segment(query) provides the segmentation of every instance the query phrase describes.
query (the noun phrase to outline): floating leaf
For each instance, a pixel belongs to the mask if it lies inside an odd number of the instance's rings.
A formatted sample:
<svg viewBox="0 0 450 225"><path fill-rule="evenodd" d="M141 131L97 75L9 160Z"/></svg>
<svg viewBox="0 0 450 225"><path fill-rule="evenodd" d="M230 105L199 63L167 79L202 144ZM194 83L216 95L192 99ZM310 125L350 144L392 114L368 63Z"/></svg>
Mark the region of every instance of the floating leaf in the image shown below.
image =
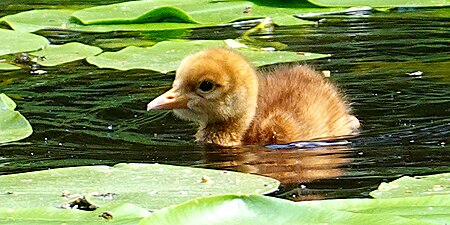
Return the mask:
<svg viewBox="0 0 450 225"><path fill-rule="evenodd" d="M20 140L25 138L32 134L32 128L28 121L18 112L14 110L16 105L9 97L4 94L0 94L0 143L10 142Z"/></svg>
<svg viewBox="0 0 450 225"><path fill-rule="evenodd" d="M33 52L30 54L41 57L41 59L37 60L37 63L44 66L54 66L74 61L79 60L86 58L90 56L96 55L102 52L102 49L94 46L91 46L75 42L71 42L63 45L48 45L43 49L39 51Z"/></svg>
<svg viewBox="0 0 450 225"><path fill-rule="evenodd" d="M181 60L186 56L207 47L214 47L225 46L223 41L163 41L149 48L143 48L131 46L117 52L106 52L99 55L87 58L88 62L102 68L112 68L121 70L140 69L148 69L165 73L176 70Z"/></svg>
<svg viewBox="0 0 450 225"><path fill-rule="evenodd" d="M435 175L410 177L406 176L402 177L389 183L382 182L377 190L371 192L370 195L375 198L386 198L409 197L414 196L437 195L450 195L450 173L444 173Z"/></svg>
<svg viewBox="0 0 450 225"><path fill-rule="evenodd" d="M260 51L242 50L241 53L251 61L253 65L258 67L260 66L288 62L295 62L323 58L331 56L327 54L309 53L301 53L282 51L276 51L272 52L268 51Z"/></svg>
<svg viewBox="0 0 450 225"><path fill-rule="evenodd" d="M146 0L142 1L134 1L94 7L81 10L74 13L73 16L79 20L84 24L107 24L130 23L140 23L147 22L164 21L188 23L211 24L223 24L245 17L249 17L242 11L247 7L253 7L252 2L240 1L220 1L212 2L208 0L183 1L173 0L169 0L151 1ZM249 18L255 18L254 16Z"/></svg>
<svg viewBox="0 0 450 225"><path fill-rule="evenodd" d="M188 55L206 48L213 47L226 47L225 41L205 40L199 40L195 41L166 41L158 43L152 47L148 48L142 48L131 46L117 52L106 52L96 56L87 57L88 62L102 68L112 68L121 70L140 69L148 69L165 73L176 70L181 60ZM255 66L259 66L284 62L293 62L328 57L328 55L311 53L302 55L290 52L277 51L273 52L246 50L239 51L250 60Z"/></svg>
<svg viewBox="0 0 450 225"><path fill-rule="evenodd" d="M238 20L261 18L269 16L273 18L275 23L279 25L289 25L310 24L314 22L294 18L293 15L304 12L327 12L333 10L328 8L284 8L263 6L259 6L247 1L217 1L213 2L205 0L185 1L165 0L163 1L133 1L109 5L99 6L83 9L79 11L60 9L54 9L34 10L22 12L12 15L8 15L0 19L0 22L5 23L14 29L21 31L32 32L43 29L64 29L91 32L132 31L167 30L186 29L202 27L215 26ZM77 23L73 21L72 14L80 21L86 24ZM248 13L243 13L247 7L251 9Z"/></svg>
<svg viewBox="0 0 450 225"><path fill-rule="evenodd" d="M87 224L91 225L102 224L136 225L141 219L150 214L150 211L132 204L117 204L93 211L72 210L53 207L20 208L10 208L0 207L0 223L12 225L17 224L49 225L74 224Z"/></svg>
<svg viewBox="0 0 450 225"><path fill-rule="evenodd" d="M426 222L409 219L393 215L356 213L336 210L329 207L313 206L301 203L296 203L289 201L275 198L256 195L244 196L246 195L224 195L197 199L178 205L159 210L150 215L145 219L141 221L140 225L170 225L174 224L183 225L221 225L236 224L257 225L300 224L308 224L312 225L317 224L369 224L374 225L378 224L383 225L388 224L392 225L431 224Z"/></svg>
<svg viewBox="0 0 450 225"><path fill-rule="evenodd" d="M21 69L20 67L4 62L0 62L0 70L16 70Z"/></svg>
<svg viewBox="0 0 450 225"><path fill-rule="evenodd" d="M101 208L107 205L122 203L132 203L148 209L155 209L186 201L195 197L229 193L268 193L277 189L279 182L273 179L254 175L233 172L153 164L118 164L113 167L105 166L89 166L64 168L33 172L0 176L0 193L12 193L8 195L0 195L1 207L18 208L49 207L56 207L69 202L75 196L84 195L91 204Z"/></svg>
<svg viewBox="0 0 450 225"><path fill-rule="evenodd" d="M183 1L173 0L159 0L158 2L152 1L134 1L108 5L98 6L84 9L74 12L72 16L77 19L82 23L86 25L93 24L110 24L133 23L144 23L165 21L168 22L191 23L197 23L191 16L181 9L175 6L191 5L188 3L183 3Z"/></svg>
<svg viewBox="0 0 450 225"><path fill-rule="evenodd" d="M390 8L397 7L430 7L445 6L449 6L450 2L447 0L413 0L415 1L407 0L380 0L376 1L362 0L342 0L338 1L332 0L307 0L316 5L324 7L343 7L364 6L377 7L381 8L386 7Z"/></svg>
<svg viewBox="0 0 450 225"><path fill-rule="evenodd" d="M26 52L36 50L42 48L48 44L48 40L44 37L38 35L17 31L8 30L4 29L0 29L0 41L1 45L0 50L0 56L3 55L21 52Z"/></svg>
<svg viewBox="0 0 450 225"><path fill-rule="evenodd" d="M0 22L8 24L11 28L18 31L29 32L33 32L39 30L53 28L66 29L70 21L70 17L74 10L58 9L55 10L51 9L45 9L41 10L33 10L21 12L16 14L10 15L5 16L0 19Z"/></svg>
<svg viewBox="0 0 450 225"><path fill-rule="evenodd" d="M162 22L158 23L149 23L127 24L109 24L103 25L105 24L93 25L81 25L73 23L67 26L72 30L76 30L86 32L101 32L124 31L154 31L169 30L190 29L195 28L206 27L206 25L193 24L185 23L177 23Z"/></svg>
<svg viewBox="0 0 450 225"><path fill-rule="evenodd" d="M404 197L388 199L342 199L318 201L301 202L301 204L309 205L321 208L326 208L357 213L372 214L374 218L378 218L382 221L384 216L399 216L417 221L419 220L432 223L433 224L444 224L450 220L450 195L445 195L428 196L416 197Z"/></svg>
<svg viewBox="0 0 450 225"><path fill-rule="evenodd" d="M138 31L161 30L167 30L186 29L200 27L205 27L203 25L184 23L170 23L166 22L156 23L118 24L108 24L92 25L86 26L71 22L71 16L74 11L72 10L50 9L48 10L34 10L22 12L12 15L8 15L0 19L0 22L6 23L15 30L27 32L32 32L44 29L63 29L87 32L100 32L123 31Z"/></svg>

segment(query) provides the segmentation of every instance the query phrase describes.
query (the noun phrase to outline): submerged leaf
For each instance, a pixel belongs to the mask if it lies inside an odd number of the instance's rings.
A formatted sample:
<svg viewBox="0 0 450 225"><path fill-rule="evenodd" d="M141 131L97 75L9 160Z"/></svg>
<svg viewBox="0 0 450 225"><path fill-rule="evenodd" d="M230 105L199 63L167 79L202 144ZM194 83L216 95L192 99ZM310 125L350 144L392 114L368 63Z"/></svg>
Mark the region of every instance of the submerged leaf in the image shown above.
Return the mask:
<svg viewBox="0 0 450 225"><path fill-rule="evenodd" d="M198 40L196 41L166 41L158 43L152 47L148 48L142 48L131 46L117 52L105 52L97 56L92 56L87 58L88 62L102 68L112 68L121 70L140 69L148 69L165 73L176 70L181 60L188 55L206 48L215 47L226 47L225 41L205 40ZM259 66L285 62L294 62L320 58L327 57L329 55L311 53L309 54L299 54L291 52L276 51L272 52L252 50L240 50L240 52L250 60L254 66Z"/></svg>
<svg viewBox="0 0 450 225"><path fill-rule="evenodd" d="M48 40L44 37L34 34L17 31L8 30L4 29L0 29L0 41L1 45L0 52L0 56L3 55L16 53L21 52L26 52L36 50L42 48L48 44Z"/></svg>
<svg viewBox="0 0 450 225"><path fill-rule="evenodd" d="M0 143L4 143L9 142L20 140L25 138L32 134L32 128L28 121L18 112L14 110L16 105L9 97L4 94L0 94Z"/></svg>
<svg viewBox="0 0 450 225"><path fill-rule="evenodd" d="M42 58L36 62L39 64L45 66L54 66L74 61L79 60L86 58L90 56L96 55L102 52L102 49L94 46L91 46L75 42L71 42L63 45L50 45L43 49L39 51L33 52L31 54Z"/></svg>
<svg viewBox="0 0 450 225"><path fill-rule="evenodd" d="M259 194L272 192L277 189L279 182L273 179L254 175L233 172L175 166L152 164L118 164L113 167L105 166L89 166L64 168L33 172L0 176L0 193L13 193L8 195L0 195L1 207L20 208L45 207L71 207L70 203L75 198L82 197L100 209L108 205L123 203L132 203L148 209L156 209L183 202L196 197L229 193L252 193ZM201 179L206 176L210 179L206 182Z"/></svg>

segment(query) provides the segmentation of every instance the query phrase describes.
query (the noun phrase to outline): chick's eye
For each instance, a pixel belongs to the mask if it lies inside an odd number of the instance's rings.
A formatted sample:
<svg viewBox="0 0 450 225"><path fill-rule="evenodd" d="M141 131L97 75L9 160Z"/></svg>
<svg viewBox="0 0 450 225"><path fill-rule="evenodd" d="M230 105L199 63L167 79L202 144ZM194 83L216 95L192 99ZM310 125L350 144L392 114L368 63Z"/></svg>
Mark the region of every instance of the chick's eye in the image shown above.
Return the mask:
<svg viewBox="0 0 450 225"><path fill-rule="evenodd" d="M213 82L209 81L202 81L199 85L198 89L203 92L207 92L212 90L214 88L215 84Z"/></svg>

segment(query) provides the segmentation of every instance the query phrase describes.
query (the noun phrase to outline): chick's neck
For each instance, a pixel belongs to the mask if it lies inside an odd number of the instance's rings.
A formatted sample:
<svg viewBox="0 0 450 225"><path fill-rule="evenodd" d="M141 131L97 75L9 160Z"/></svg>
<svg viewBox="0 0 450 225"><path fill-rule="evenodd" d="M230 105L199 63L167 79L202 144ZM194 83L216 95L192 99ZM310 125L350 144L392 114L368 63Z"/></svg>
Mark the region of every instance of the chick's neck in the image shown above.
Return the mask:
<svg viewBox="0 0 450 225"><path fill-rule="evenodd" d="M220 120L211 121L211 120L200 122L198 131L196 134L196 140L201 142L210 143L222 146L231 147L240 145L243 138L254 118L257 107L257 98L258 94L257 91L253 90L239 91L233 99L235 99L234 104L231 104L229 108L230 111L228 116ZM257 89L257 83L253 84Z"/></svg>
<svg viewBox="0 0 450 225"><path fill-rule="evenodd" d="M241 141L251 122L253 118L254 113L247 115L243 115L223 121L205 124L200 124L199 128L195 136L197 141L214 144L222 146L229 147L241 145Z"/></svg>

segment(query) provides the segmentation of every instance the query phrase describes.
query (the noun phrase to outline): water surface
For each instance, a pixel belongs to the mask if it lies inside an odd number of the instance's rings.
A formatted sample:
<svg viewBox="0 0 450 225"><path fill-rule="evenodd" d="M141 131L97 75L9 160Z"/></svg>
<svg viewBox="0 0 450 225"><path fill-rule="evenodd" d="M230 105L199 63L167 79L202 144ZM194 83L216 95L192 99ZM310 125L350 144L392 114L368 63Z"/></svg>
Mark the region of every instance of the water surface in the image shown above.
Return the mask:
<svg viewBox="0 0 450 225"><path fill-rule="evenodd" d="M331 18L316 25L275 28L274 33L257 35L258 40L285 42L289 51L313 52L331 54L331 58L307 62L320 70L331 70L331 79L341 87L351 101L355 113L363 124L360 136L348 139L352 143L348 146L311 149L276 150L253 146L230 150L195 144L192 137L196 130L190 123L178 120L171 113L158 111L146 112L145 107L150 100L162 93L170 86L175 73L163 74L144 70L120 71L99 69L84 62L71 63L55 68L46 68L48 75L32 75L24 71L0 72L0 92L6 93L16 101L19 110L30 122L34 129L33 135L27 139L0 147L0 174L6 174L66 166L106 164L111 165L121 162L163 163L235 170L267 175L283 180L284 186L276 195L296 199L349 197L364 197L382 181L389 181L404 175L422 175L450 171L450 87L450 48L448 10L435 9L391 14L377 14L363 18ZM90 44L99 44L116 39L160 40L176 36L192 39L214 39L237 38L244 31L240 28L223 27L168 33L161 32L141 33L131 32L113 33L98 35L48 31L39 32L58 44L74 40ZM421 76L412 76L407 74L418 71L424 72ZM15 9L9 8L1 14L11 13ZM32 6L22 6L19 11ZM111 46L109 50L118 50Z"/></svg>

